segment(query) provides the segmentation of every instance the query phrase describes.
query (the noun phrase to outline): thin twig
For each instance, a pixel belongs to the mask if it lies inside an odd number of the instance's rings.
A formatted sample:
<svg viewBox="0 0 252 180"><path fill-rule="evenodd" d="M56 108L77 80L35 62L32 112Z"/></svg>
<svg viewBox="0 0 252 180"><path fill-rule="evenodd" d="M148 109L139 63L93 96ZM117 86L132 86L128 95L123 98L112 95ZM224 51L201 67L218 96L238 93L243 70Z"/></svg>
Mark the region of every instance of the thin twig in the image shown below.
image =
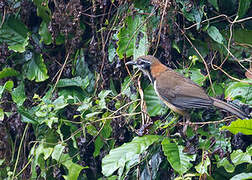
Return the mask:
<svg viewBox="0 0 252 180"><path fill-rule="evenodd" d="M67 55L64 62L63 66L62 66L56 81L52 91L53 93L55 89L61 76L63 71L65 67L70 54L71 53L67 53Z"/></svg>
<svg viewBox="0 0 252 180"><path fill-rule="evenodd" d="M16 161L14 167L13 174L11 179L14 180L15 176L15 174L17 167L20 156L21 150L24 140L25 136L29 126L29 123L27 123L24 130L20 143L18 150L18 155L17 153Z"/></svg>

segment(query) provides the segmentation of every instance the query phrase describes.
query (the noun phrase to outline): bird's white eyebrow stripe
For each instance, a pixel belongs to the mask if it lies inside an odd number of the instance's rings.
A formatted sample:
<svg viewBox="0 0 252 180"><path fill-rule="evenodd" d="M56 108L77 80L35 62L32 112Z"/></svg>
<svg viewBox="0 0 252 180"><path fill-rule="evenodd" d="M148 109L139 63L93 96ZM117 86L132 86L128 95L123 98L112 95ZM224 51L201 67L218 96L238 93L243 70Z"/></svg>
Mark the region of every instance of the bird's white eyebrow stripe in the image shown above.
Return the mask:
<svg viewBox="0 0 252 180"><path fill-rule="evenodd" d="M143 59L139 59L143 62L145 63L152 64L150 62Z"/></svg>

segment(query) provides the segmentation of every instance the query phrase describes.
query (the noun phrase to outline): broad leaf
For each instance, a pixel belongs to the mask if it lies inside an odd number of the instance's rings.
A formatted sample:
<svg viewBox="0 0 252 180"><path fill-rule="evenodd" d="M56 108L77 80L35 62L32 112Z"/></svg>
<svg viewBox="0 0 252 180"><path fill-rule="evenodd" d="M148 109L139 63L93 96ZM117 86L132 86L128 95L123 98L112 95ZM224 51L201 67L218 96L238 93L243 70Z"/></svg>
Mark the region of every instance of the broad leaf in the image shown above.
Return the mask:
<svg viewBox="0 0 252 180"><path fill-rule="evenodd" d="M210 160L208 156L204 157L206 158L202 158L202 160L199 164L195 166L196 171L201 174L208 174L208 166L212 165L211 164Z"/></svg>
<svg viewBox="0 0 252 180"><path fill-rule="evenodd" d="M123 145L117 148L111 150L109 154L104 157L102 161L102 172L105 176L109 176L113 174L117 169L122 168L122 170L125 166L127 162L128 164L132 159L136 159L132 157L138 156L142 153L151 145L156 142L160 142L161 138L160 136L152 135L145 135L147 136L139 137L135 137L131 142L123 144Z"/></svg>
<svg viewBox="0 0 252 180"><path fill-rule="evenodd" d="M11 93L13 101L19 106L21 106L24 102L26 98L24 84L22 81L18 86L18 87L15 88Z"/></svg>
<svg viewBox="0 0 252 180"><path fill-rule="evenodd" d="M240 82L231 82L233 83L229 83L226 90L225 91L225 98L232 99L238 99L242 101L244 103L248 104L252 104L252 100L251 85L246 83ZM247 79L243 80L251 83L252 81L252 80L245 80Z"/></svg>
<svg viewBox="0 0 252 180"><path fill-rule="evenodd" d="M26 69L27 67L27 70L26 75L29 80L35 80L37 82L41 82L47 80L49 76L47 74L47 69L41 54L34 53L33 56L33 57L28 63Z"/></svg>
<svg viewBox="0 0 252 180"><path fill-rule="evenodd" d="M202 74L200 69L193 69L187 70L189 69L185 69L181 70L178 70L178 72L179 72L185 76L188 77L190 77L190 79L200 86L202 86L207 77Z"/></svg>
<svg viewBox="0 0 252 180"><path fill-rule="evenodd" d="M2 96L2 92L3 94L4 90L11 91L14 85L13 81L9 80L10 81L5 82L4 86L0 86L0 100Z"/></svg>
<svg viewBox="0 0 252 180"><path fill-rule="evenodd" d="M62 154L65 147L66 146L64 146L61 144L57 144L54 148L52 154L52 158L56 160L56 161L60 161L59 160Z"/></svg>
<svg viewBox="0 0 252 180"><path fill-rule="evenodd" d="M195 161L196 155L188 155L184 153L183 152L183 146L179 146L175 143L171 143L169 139L167 138L165 138L162 142L162 149L169 162L173 169L179 173L181 175L187 172L193 165L190 161Z"/></svg>
<svg viewBox="0 0 252 180"><path fill-rule="evenodd" d="M21 115L21 121L27 123L37 124L38 123L33 114L34 113L31 113L26 109L22 106L21 105L18 109L18 111Z"/></svg>
<svg viewBox="0 0 252 180"><path fill-rule="evenodd" d="M226 157L224 158L219 161L218 160L217 166L218 168L222 166L224 167L226 171L230 173L234 172L236 166L240 164L247 163L252 163L251 157L249 153L247 152L241 152L243 151L239 149L231 153L230 158L232 162L232 165L230 162Z"/></svg>
<svg viewBox="0 0 252 180"><path fill-rule="evenodd" d="M5 68L1 71L0 72L0 79L7 77L16 76L18 76L20 73L17 71L11 68Z"/></svg>
<svg viewBox="0 0 252 180"><path fill-rule="evenodd" d="M224 40L223 36L222 35L219 31L215 26L210 26L207 30L208 35L215 41L220 44L223 44Z"/></svg>
<svg viewBox="0 0 252 180"><path fill-rule="evenodd" d="M73 86L82 87L80 88L85 89L89 84L88 76L85 77L85 79L83 79L79 76L78 76L76 77L75 77L71 79L60 79L57 85L57 87L69 87Z"/></svg>
<svg viewBox="0 0 252 180"><path fill-rule="evenodd" d="M239 0L239 4L238 13L239 18L242 18L246 13L249 8L250 8L251 0Z"/></svg>
<svg viewBox="0 0 252 180"><path fill-rule="evenodd" d="M239 119L235 121L234 121L228 126L224 126L219 129L222 130L228 130L232 133L235 134L239 133L239 132L244 134L247 135L252 135L252 119L245 119L243 120Z"/></svg>
<svg viewBox="0 0 252 180"><path fill-rule="evenodd" d="M218 11L219 11L218 2L217 0L208 0L209 3L213 5L214 8Z"/></svg>
<svg viewBox="0 0 252 180"><path fill-rule="evenodd" d="M197 23L197 29L201 28L200 27L200 23L202 19L203 15L202 7L198 7L193 4L190 0L177 0L177 2L178 2L183 6L181 10L183 14L188 21L195 22Z"/></svg>
<svg viewBox="0 0 252 180"><path fill-rule="evenodd" d="M244 180L249 179L247 180L252 179L252 173L241 173L239 174L238 174L232 177L230 180Z"/></svg>
<svg viewBox="0 0 252 180"><path fill-rule="evenodd" d="M4 43L4 42L8 44L8 48L16 52L20 52L21 53L25 51L25 47L28 45L28 41L29 37L28 34L28 30L26 26L18 19L12 16L11 16L7 19L6 19L3 25L0 29L0 43Z"/></svg>
<svg viewBox="0 0 252 180"><path fill-rule="evenodd" d="M50 1L46 0L33 0L34 3L37 7L37 15L41 17L46 24L48 24L50 22L51 18L51 11L48 6L48 2Z"/></svg>
<svg viewBox="0 0 252 180"><path fill-rule="evenodd" d="M41 41L45 43L46 45L50 45L52 42L52 36L48 29L48 25L44 22L46 21L42 21L41 26L40 24L39 34L41 37Z"/></svg>
<svg viewBox="0 0 252 180"><path fill-rule="evenodd" d="M134 55L134 59L142 55L146 55L148 50L148 41L146 31L147 31L146 26L145 24L141 24L145 21L144 20L143 16L137 15L133 17L132 16L128 16L125 21L125 25L121 28L118 34L118 39L119 39L117 44L118 46L117 50L116 50L119 57L121 60L124 56L125 53L126 57L128 57Z"/></svg>
<svg viewBox="0 0 252 180"><path fill-rule="evenodd" d="M73 162L71 156L70 158L69 154L62 154L60 160L63 165L67 168L68 172L68 174L67 175L63 175L64 179L67 180L77 180L80 173L82 169L86 168L82 166Z"/></svg>
<svg viewBox="0 0 252 180"><path fill-rule="evenodd" d="M144 89L144 99L146 103L147 107L148 114L151 116L154 116L161 115L167 112L167 108L164 104L156 94L156 93L152 85L149 85L148 87Z"/></svg>

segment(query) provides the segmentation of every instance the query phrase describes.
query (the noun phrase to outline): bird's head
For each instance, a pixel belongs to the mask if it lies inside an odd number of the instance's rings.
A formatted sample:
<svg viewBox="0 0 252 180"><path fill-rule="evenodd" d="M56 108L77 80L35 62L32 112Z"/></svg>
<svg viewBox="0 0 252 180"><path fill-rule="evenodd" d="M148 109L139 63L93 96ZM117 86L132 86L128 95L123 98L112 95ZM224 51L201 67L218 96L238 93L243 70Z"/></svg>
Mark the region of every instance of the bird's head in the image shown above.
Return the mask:
<svg viewBox="0 0 252 180"><path fill-rule="evenodd" d="M127 62L126 65L133 65L143 71L144 74L148 76L152 83L154 81L155 77L155 69L160 69L155 67L163 66L159 61L158 59L153 56L149 55L144 55L146 56L141 56L139 57L135 60Z"/></svg>
<svg viewBox="0 0 252 180"><path fill-rule="evenodd" d="M137 67L138 68L143 71L147 71L150 70L150 69L153 63L154 64L155 62L159 62L159 60L153 56L149 55L145 55L147 56L141 56L139 57L135 60L127 62L126 65L133 65Z"/></svg>

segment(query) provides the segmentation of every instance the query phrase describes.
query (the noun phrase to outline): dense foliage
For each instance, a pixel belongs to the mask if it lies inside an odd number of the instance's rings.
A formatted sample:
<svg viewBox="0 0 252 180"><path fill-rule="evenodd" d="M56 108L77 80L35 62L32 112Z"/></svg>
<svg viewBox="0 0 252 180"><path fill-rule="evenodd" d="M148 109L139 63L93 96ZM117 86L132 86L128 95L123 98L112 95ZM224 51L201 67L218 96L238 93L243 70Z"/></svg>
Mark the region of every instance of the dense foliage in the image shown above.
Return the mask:
<svg viewBox="0 0 252 180"><path fill-rule="evenodd" d="M225 1L209 0L193 1L189 0L58 0L0 0L0 7L0 159L0 179L65 179L69 180L82 179L218 179L252 179L252 137L252 119L237 119L229 113L214 108L190 110L191 122L186 124L181 117L171 111L160 101L148 79L135 69L125 66L125 62L147 54L155 55L163 63L190 78L205 89L210 96L229 101L249 114L252 106L252 62L251 58L252 38L252 15L251 0L229 0Z"/></svg>

